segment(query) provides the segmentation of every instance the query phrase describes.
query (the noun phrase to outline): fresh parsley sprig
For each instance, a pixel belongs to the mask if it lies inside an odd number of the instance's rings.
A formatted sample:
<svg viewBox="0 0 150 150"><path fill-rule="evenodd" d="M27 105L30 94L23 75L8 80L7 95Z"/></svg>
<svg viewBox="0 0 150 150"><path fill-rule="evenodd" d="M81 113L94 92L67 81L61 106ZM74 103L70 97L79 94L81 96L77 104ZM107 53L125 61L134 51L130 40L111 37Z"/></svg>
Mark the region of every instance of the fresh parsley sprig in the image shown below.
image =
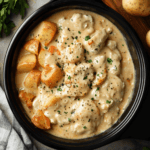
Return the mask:
<svg viewBox="0 0 150 150"><path fill-rule="evenodd" d="M26 1L24 0L0 0L0 37L2 37L2 30L6 35L7 37L10 33L12 28L16 26L15 25L14 22L10 20L10 15L14 13L15 14L19 14L19 12L22 17L23 18L25 14L25 9L29 7Z"/></svg>

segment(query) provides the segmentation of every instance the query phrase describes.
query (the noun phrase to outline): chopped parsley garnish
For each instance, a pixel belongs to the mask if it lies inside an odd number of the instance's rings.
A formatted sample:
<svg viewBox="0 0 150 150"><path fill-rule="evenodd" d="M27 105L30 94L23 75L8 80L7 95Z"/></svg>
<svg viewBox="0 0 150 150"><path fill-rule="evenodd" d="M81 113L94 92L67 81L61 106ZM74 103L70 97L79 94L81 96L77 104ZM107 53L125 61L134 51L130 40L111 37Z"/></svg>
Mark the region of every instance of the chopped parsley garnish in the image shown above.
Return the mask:
<svg viewBox="0 0 150 150"><path fill-rule="evenodd" d="M66 114L69 112L64 112Z"/></svg>
<svg viewBox="0 0 150 150"><path fill-rule="evenodd" d="M105 100L107 101L105 102L110 104L112 102L108 100Z"/></svg>
<svg viewBox="0 0 150 150"><path fill-rule="evenodd" d="M87 121L90 122L90 119Z"/></svg>
<svg viewBox="0 0 150 150"><path fill-rule="evenodd" d="M95 96L97 96L96 93Z"/></svg>
<svg viewBox="0 0 150 150"><path fill-rule="evenodd" d="M80 98L77 99L80 100Z"/></svg>
<svg viewBox="0 0 150 150"><path fill-rule="evenodd" d="M71 122L71 120L72 119L68 118L68 121Z"/></svg>
<svg viewBox="0 0 150 150"><path fill-rule="evenodd" d="M60 113L59 109L57 112L60 114Z"/></svg>
<svg viewBox="0 0 150 150"><path fill-rule="evenodd" d="M78 36L76 36L75 38L77 41L78 37Z"/></svg>
<svg viewBox="0 0 150 150"><path fill-rule="evenodd" d="M58 91L62 91L62 89L60 87L56 90Z"/></svg>
<svg viewBox="0 0 150 150"><path fill-rule="evenodd" d="M53 90L50 91L53 93Z"/></svg>
<svg viewBox="0 0 150 150"><path fill-rule="evenodd" d="M71 76L69 76L68 78L70 81L71 77Z"/></svg>
<svg viewBox="0 0 150 150"><path fill-rule="evenodd" d="M45 46L45 49L47 49L49 48Z"/></svg>
<svg viewBox="0 0 150 150"><path fill-rule="evenodd" d="M60 68L61 68L61 66L58 62L56 65Z"/></svg>
<svg viewBox="0 0 150 150"><path fill-rule="evenodd" d="M90 63L93 61L91 59L87 61Z"/></svg>
<svg viewBox="0 0 150 150"><path fill-rule="evenodd" d="M69 40L69 38L66 39Z"/></svg>
<svg viewBox="0 0 150 150"><path fill-rule="evenodd" d="M93 111L93 109L90 110Z"/></svg>
<svg viewBox="0 0 150 150"><path fill-rule="evenodd" d="M70 95L69 98L71 98Z"/></svg>
<svg viewBox="0 0 150 150"><path fill-rule="evenodd" d="M88 84L88 85L90 89L92 87L92 83Z"/></svg>
<svg viewBox="0 0 150 150"><path fill-rule="evenodd" d="M82 128L87 129L87 127L85 126Z"/></svg>
<svg viewBox="0 0 150 150"><path fill-rule="evenodd" d="M91 100L94 100L94 98L91 98Z"/></svg>
<svg viewBox="0 0 150 150"><path fill-rule="evenodd" d="M99 76L99 74L96 75Z"/></svg>
<svg viewBox="0 0 150 150"><path fill-rule="evenodd" d="M66 41L65 44L67 44Z"/></svg>
<svg viewBox="0 0 150 150"><path fill-rule="evenodd" d="M107 58L107 62L110 64L112 64L113 60L111 58Z"/></svg>
<svg viewBox="0 0 150 150"><path fill-rule="evenodd" d="M98 63L98 60L95 61Z"/></svg>
<svg viewBox="0 0 150 150"><path fill-rule="evenodd" d="M86 53L86 49L84 49L84 53Z"/></svg>
<svg viewBox="0 0 150 150"><path fill-rule="evenodd" d="M90 36L86 36L85 39L85 41L88 41L90 38Z"/></svg>
<svg viewBox="0 0 150 150"><path fill-rule="evenodd" d="M124 46L124 44L121 45Z"/></svg>
<svg viewBox="0 0 150 150"><path fill-rule="evenodd" d="M82 32L78 31L79 34L82 34L80 33Z"/></svg>
<svg viewBox="0 0 150 150"><path fill-rule="evenodd" d="M87 75L86 78L85 76L83 80L87 79Z"/></svg>
<svg viewBox="0 0 150 150"><path fill-rule="evenodd" d="M78 87L78 85L75 86Z"/></svg>
<svg viewBox="0 0 150 150"><path fill-rule="evenodd" d="M77 58L79 58L78 55Z"/></svg>
<svg viewBox="0 0 150 150"><path fill-rule="evenodd" d="M74 44L72 43L71 43L72 45Z"/></svg>
<svg viewBox="0 0 150 150"><path fill-rule="evenodd" d="M59 30L62 30L62 26L59 26Z"/></svg>
<svg viewBox="0 0 150 150"><path fill-rule="evenodd" d="M117 71L117 68L115 64L115 69L113 69Z"/></svg>
<svg viewBox="0 0 150 150"><path fill-rule="evenodd" d="M99 89L99 87L97 87L96 91L100 90Z"/></svg>

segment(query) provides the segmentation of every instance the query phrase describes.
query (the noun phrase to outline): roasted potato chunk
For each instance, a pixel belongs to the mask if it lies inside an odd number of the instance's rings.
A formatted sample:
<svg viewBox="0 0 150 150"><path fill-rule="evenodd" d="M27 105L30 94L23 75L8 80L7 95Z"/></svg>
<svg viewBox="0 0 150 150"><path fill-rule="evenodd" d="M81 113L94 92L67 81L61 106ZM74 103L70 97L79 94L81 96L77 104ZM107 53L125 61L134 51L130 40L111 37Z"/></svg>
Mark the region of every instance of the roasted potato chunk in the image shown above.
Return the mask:
<svg viewBox="0 0 150 150"><path fill-rule="evenodd" d="M37 89L38 86L40 82L41 75L41 71L37 70L34 70L30 71L30 72L25 79L24 84L25 87L31 89Z"/></svg>
<svg viewBox="0 0 150 150"><path fill-rule="evenodd" d="M30 39L32 40L27 41L24 46L24 49L34 54L38 55L39 45L39 41L35 39Z"/></svg>
<svg viewBox="0 0 150 150"><path fill-rule="evenodd" d="M29 72L30 71L35 67L36 63L36 56L33 54L29 54L27 55L26 55L20 58L18 63L17 66L17 71L22 72Z"/></svg>
<svg viewBox="0 0 150 150"><path fill-rule="evenodd" d="M56 104L60 99L61 101L61 98L59 97L57 97L53 95L51 95L44 103L43 107L45 108L43 109L47 109L47 108L52 106Z"/></svg>
<svg viewBox="0 0 150 150"><path fill-rule="evenodd" d="M38 57L38 61L40 65L44 68L45 66L45 58L48 54L49 56L49 52L43 49L41 49L39 54Z"/></svg>
<svg viewBox="0 0 150 150"><path fill-rule="evenodd" d="M34 95L30 93L26 93L26 92L22 90L22 91L19 92L19 97L21 101L26 103L27 107L30 108L32 107L32 103L33 99L35 96Z"/></svg>
<svg viewBox="0 0 150 150"><path fill-rule="evenodd" d="M51 128L50 123L50 122L49 118L45 116L43 112L40 110L38 110L34 116L31 121L32 121L33 124L37 127L41 129L46 129L44 130L49 129Z"/></svg>
<svg viewBox="0 0 150 150"><path fill-rule="evenodd" d="M61 69L56 65L51 65L51 67L48 67L42 71L41 77L41 81L51 88L55 87L60 79L63 77L63 73Z"/></svg>
<svg viewBox="0 0 150 150"><path fill-rule="evenodd" d="M57 28L56 24L52 22L47 21L43 21L41 24L38 35L37 39L45 46L49 46L48 45L52 40L56 32Z"/></svg>

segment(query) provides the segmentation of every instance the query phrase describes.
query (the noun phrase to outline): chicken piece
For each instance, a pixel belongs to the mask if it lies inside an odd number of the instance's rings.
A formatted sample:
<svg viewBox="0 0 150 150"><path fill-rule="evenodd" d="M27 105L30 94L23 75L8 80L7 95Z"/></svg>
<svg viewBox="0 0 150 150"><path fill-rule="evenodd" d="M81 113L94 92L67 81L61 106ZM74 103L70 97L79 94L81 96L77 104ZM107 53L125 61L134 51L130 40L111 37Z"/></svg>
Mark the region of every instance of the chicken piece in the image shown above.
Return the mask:
<svg viewBox="0 0 150 150"><path fill-rule="evenodd" d="M110 126L119 118L119 114L120 110L119 107L116 106L114 107L113 108L109 110L110 111L105 114L104 115L104 122L105 122Z"/></svg>
<svg viewBox="0 0 150 150"><path fill-rule="evenodd" d="M108 40L106 46L107 44L107 48L108 46L111 50L115 50L117 46L117 45L116 41L110 40Z"/></svg>
<svg viewBox="0 0 150 150"><path fill-rule="evenodd" d="M38 55L39 45L39 41L35 39L30 39L32 40L27 41L24 46L24 49L34 54Z"/></svg>
<svg viewBox="0 0 150 150"><path fill-rule="evenodd" d="M105 99L107 100L111 100L111 99L116 102L117 101L122 101L123 99L124 92L124 88L125 86L123 81L122 83L122 81L118 76L114 75L109 76L108 74L108 79L104 82L100 89L100 97Z"/></svg>
<svg viewBox="0 0 150 150"><path fill-rule="evenodd" d="M40 82L41 75L41 71L37 70L32 70L32 72L31 70L25 79L24 84L25 88L26 88L31 91L37 90L38 86Z"/></svg>
<svg viewBox="0 0 150 150"><path fill-rule="evenodd" d="M104 67L98 69L95 80L93 82L93 86L98 86L102 84L105 80L107 76L107 74L106 65L102 66Z"/></svg>
<svg viewBox="0 0 150 150"><path fill-rule="evenodd" d="M92 101L88 99L86 100L87 99L83 99L81 100L80 98L80 103L78 107L74 113L71 118L73 120L75 120L75 123L71 125L71 128L70 126L72 132L76 134L84 134L82 133L90 134L94 132L99 125L101 121L101 117L100 112L98 108L93 101Z"/></svg>
<svg viewBox="0 0 150 150"><path fill-rule="evenodd" d="M19 92L19 97L21 101L26 103L27 107L30 108L32 107L32 103L33 99L35 96L34 95L30 93L26 93L26 92L22 90L22 91Z"/></svg>
<svg viewBox="0 0 150 150"><path fill-rule="evenodd" d="M94 26L93 28L94 23L93 19L91 15L84 15L77 13L75 14L73 14L73 15L70 20L70 21L73 25L74 27L80 31L83 31L84 33L84 31L89 34L93 32L94 30Z"/></svg>
<svg viewBox="0 0 150 150"><path fill-rule="evenodd" d="M94 78L93 72L94 72L93 68L92 68L91 64L87 63L83 63L79 65L78 66L69 64L69 66L65 66L65 70L64 68L65 74L65 84L67 84L63 87L63 91L62 94L66 96L83 96L87 93L90 88L90 84Z"/></svg>
<svg viewBox="0 0 150 150"><path fill-rule="evenodd" d="M79 61L83 56L83 49L82 44L78 42L74 42L73 45L72 45L69 47L67 47L65 53L62 53L65 55L62 55L62 60L66 63L75 63Z"/></svg>
<svg viewBox="0 0 150 150"><path fill-rule="evenodd" d="M92 85L94 86L98 86L102 84L105 80L107 76L106 63L106 59L105 55L98 55L100 56L96 56L94 59L93 64L94 68L98 71L96 73L95 80L94 80Z"/></svg>
<svg viewBox="0 0 150 150"><path fill-rule="evenodd" d="M121 70L121 62L120 62L122 57L121 56L120 52L119 51L116 47L117 45L115 41L109 40L108 39L107 46L112 50L109 50L109 53L107 55L107 63L108 73L114 74L115 75L119 75Z"/></svg>
<svg viewBox="0 0 150 150"><path fill-rule="evenodd" d="M17 66L17 71L22 72L29 72L30 71L35 67L36 63L36 56L33 54L29 54L27 55L26 55L20 58L18 63Z"/></svg>
<svg viewBox="0 0 150 150"><path fill-rule="evenodd" d="M41 77L41 81L51 88L55 87L57 84L60 79L61 81L61 79L63 76L63 71L60 69L62 68L60 68L56 65L50 65L52 66L48 67L42 71Z"/></svg>
<svg viewBox="0 0 150 150"><path fill-rule="evenodd" d="M69 44L70 46L73 41L72 36L74 36L68 29L67 27L64 27L60 34L61 34L58 39L59 42L57 44L58 49L61 51L62 56L66 54L62 54L65 53L65 50L68 46Z"/></svg>
<svg viewBox="0 0 150 150"><path fill-rule="evenodd" d="M43 104L44 109L48 109L47 108L52 106L56 104L57 102L61 100L61 98L59 97L57 97L53 95L51 95L51 96L47 98L45 102Z"/></svg>
<svg viewBox="0 0 150 150"><path fill-rule="evenodd" d="M52 40L56 32L57 28L56 24L52 22L47 21L43 21L40 25L40 28L38 32L37 40L39 40L40 41L42 45L46 46L50 45L49 44Z"/></svg>
<svg viewBox="0 0 150 150"><path fill-rule="evenodd" d="M50 123L50 122L49 118L45 116L43 112L40 110L39 109L31 120L33 124L37 127L41 129L47 130L51 128Z"/></svg>
<svg viewBox="0 0 150 150"><path fill-rule="evenodd" d="M90 37L89 35L85 37L84 46L87 51L89 51L89 53L93 55L94 54L98 54L103 47L104 47L106 39L108 38L108 35L105 29L104 28L100 30L96 30Z"/></svg>

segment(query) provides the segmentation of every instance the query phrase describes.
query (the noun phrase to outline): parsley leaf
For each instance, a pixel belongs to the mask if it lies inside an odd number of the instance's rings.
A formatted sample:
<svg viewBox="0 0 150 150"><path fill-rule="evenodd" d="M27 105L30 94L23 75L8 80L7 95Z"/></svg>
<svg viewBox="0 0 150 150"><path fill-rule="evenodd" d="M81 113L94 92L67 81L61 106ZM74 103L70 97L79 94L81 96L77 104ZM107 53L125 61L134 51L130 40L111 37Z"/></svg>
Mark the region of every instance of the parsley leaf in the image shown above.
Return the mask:
<svg viewBox="0 0 150 150"><path fill-rule="evenodd" d="M82 128L87 129L87 127L85 126Z"/></svg>
<svg viewBox="0 0 150 150"><path fill-rule="evenodd" d="M106 103L110 104L111 102L112 101L106 100Z"/></svg>
<svg viewBox="0 0 150 150"><path fill-rule="evenodd" d="M112 64L113 60L111 58L107 58L107 62L110 64Z"/></svg>
<svg viewBox="0 0 150 150"><path fill-rule="evenodd" d="M19 14L23 17L22 18L24 17L26 8L28 8L29 7L26 1L27 0L0 0L0 37L2 36L2 32L4 32L6 35L7 36L10 34L11 30L11 29L15 27L15 23L14 25L13 21L10 20L10 14L11 16L13 12L15 14Z"/></svg>
<svg viewBox="0 0 150 150"><path fill-rule="evenodd" d="M87 61L90 63L93 61L91 59Z"/></svg>
<svg viewBox="0 0 150 150"><path fill-rule="evenodd" d="M62 89L60 87L56 90L58 91L62 91Z"/></svg>
<svg viewBox="0 0 150 150"><path fill-rule="evenodd" d="M90 36L86 36L85 39L85 41L88 41L90 38Z"/></svg>

